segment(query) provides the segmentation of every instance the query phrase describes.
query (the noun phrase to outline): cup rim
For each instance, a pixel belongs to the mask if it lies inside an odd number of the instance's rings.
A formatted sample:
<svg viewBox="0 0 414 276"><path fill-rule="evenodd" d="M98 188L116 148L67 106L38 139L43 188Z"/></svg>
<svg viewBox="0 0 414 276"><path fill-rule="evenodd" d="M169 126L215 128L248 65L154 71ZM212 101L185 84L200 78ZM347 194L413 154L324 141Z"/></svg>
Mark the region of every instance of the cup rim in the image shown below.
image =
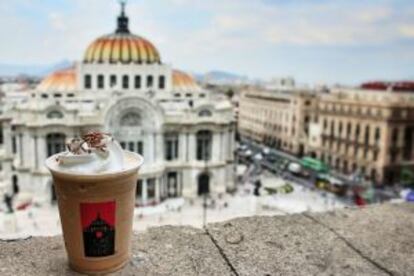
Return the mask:
<svg viewBox="0 0 414 276"><path fill-rule="evenodd" d="M89 178L104 178L112 176L116 176L131 173L140 169L144 161L143 156L137 153L125 150L123 150L124 154L128 156L133 156L138 162L132 166L127 167L122 170L117 171L105 172L92 173L72 172L68 171L56 170L51 164L52 160L56 160L56 158L60 153L55 154L47 158L44 163L46 167L53 175L59 175L68 177Z"/></svg>

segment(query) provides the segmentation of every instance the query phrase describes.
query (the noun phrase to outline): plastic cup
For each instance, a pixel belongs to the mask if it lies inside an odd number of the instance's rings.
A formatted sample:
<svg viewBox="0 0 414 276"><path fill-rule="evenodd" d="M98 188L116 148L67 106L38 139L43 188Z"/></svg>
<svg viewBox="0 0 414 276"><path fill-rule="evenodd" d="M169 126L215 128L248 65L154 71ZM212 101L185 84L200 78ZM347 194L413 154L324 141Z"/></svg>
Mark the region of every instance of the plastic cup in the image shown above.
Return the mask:
<svg viewBox="0 0 414 276"><path fill-rule="evenodd" d="M138 171L143 162L143 158L136 153L124 151L125 162L126 166L125 170L116 172L93 174L80 174L58 170L56 159L57 155L52 156L47 159L45 164L52 174L54 187L56 192L65 245L69 261L69 266L76 271L88 274L97 274L113 272L123 267L130 259L133 216L135 201L135 195Z"/></svg>

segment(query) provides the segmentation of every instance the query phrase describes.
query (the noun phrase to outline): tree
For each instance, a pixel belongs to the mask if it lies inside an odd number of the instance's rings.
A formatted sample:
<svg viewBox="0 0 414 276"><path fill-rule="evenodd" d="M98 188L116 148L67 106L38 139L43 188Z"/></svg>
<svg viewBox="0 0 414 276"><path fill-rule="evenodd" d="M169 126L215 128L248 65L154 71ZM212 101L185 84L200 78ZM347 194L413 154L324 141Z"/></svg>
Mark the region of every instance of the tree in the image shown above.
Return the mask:
<svg viewBox="0 0 414 276"><path fill-rule="evenodd" d="M401 183L405 186L412 188L414 188L414 174L413 170L410 169L406 167L402 169L400 175Z"/></svg>

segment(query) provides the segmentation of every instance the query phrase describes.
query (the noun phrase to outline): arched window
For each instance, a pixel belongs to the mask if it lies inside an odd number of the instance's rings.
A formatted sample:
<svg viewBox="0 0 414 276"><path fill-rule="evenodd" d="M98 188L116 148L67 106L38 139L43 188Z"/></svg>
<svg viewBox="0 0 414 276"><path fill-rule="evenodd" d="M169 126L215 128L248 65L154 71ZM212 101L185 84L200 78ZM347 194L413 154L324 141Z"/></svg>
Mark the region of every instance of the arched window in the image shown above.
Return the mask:
<svg viewBox="0 0 414 276"><path fill-rule="evenodd" d="M159 76L159 89L164 89L165 87L165 76Z"/></svg>
<svg viewBox="0 0 414 276"><path fill-rule="evenodd" d="M128 89L129 87L129 79L128 75L123 75L122 80L122 88L124 89Z"/></svg>
<svg viewBox="0 0 414 276"><path fill-rule="evenodd" d="M84 76L84 83L85 89L90 89L92 84L92 80L91 75L88 74Z"/></svg>
<svg viewBox="0 0 414 276"><path fill-rule="evenodd" d="M63 113L59 111L55 110L52 111L51 111L47 114L47 118L52 119L60 119L64 117Z"/></svg>
<svg viewBox="0 0 414 276"><path fill-rule="evenodd" d="M147 75L147 88L151 88L153 87L153 83L154 81L153 76L149 75L148 77Z"/></svg>
<svg viewBox="0 0 414 276"><path fill-rule="evenodd" d="M97 85L98 89L103 89L104 87L104 76L102 75L98 75L97 80Z"/></svg>
<svg viewBox="0 0 414 276"><path fill-rule="evenodd" d="M141 125L141 117L139 113L133 112L129 112L127 113L121 117L120 124L122 126L137 126Z"/></svg>
<svg viewBox="0 0 414 276"><path fill-rule="evenodd" d="M199 118L200 117L210 117L212 116L212 112L210 110L204 109L202 110L198 113Z"/></svg>
<svg viewBox="0 0 414 276"><path fill-rule="evenodd" d="M51 133L46 136L47 151L47 155L48 157L57 153L61 152L65 150L65 140L66 138L64 134L60 133Z"/></svg>
<svg viewBox="0 0 414 276"><path fill-rule="evenodd" d="M197 160L202 160L206 161L210 160L211 156L212 144L212 135L211 131L207 130L203 130L196 133L197 140Z"/></svg>
<svg viewBox="0 0 414 276"><path fill-rule="evenodd" d="M135 89L140 89L141 87L141 76L137 75L136 75L134 80L135 82Z"/></svg>
<svg viewBox="0 0 414 276"><path fill-rule="evenodd" d="M116 75L111 75L110 78L110 86L111 88L115 87L117 83L117 79Z"/></svg>

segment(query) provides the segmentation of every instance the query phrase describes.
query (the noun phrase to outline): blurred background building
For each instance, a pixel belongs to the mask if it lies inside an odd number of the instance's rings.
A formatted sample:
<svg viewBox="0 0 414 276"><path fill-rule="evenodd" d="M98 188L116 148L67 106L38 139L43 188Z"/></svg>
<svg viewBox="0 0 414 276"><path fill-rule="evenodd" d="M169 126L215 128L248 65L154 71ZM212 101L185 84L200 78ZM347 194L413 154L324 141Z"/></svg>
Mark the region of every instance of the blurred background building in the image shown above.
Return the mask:
<svg viewBox="0 0 414 276"><path fill-rule="evenodd" d="M356 174L377 184L390 184L399 183L402 169L413 169L414 96L412 94L414 87L413 83L407 82L392 83L382 82L367 83L355 88L344 87L324 88L297 88L291 81L289 86L265 87L253 87L242 91L239 102L238 131L242 139L247 139L299 156L307 155L320 160L339 173L346 175Z"/></svg>
<svg viewBox="0 0 414 276"><path fill-rule="evenodd" d="M50 175L44 165L45 158L65 150L66 144L71 138L80 136L91 130L100 130L111 133L123 148L142 154L145 160L137 186L137 205L155 204L167 198L178 197L194 197L204 192L221 193L233 188L233 156L235 129L232 106L225 96L214 95L197 84L191 76L162 62L160 54L154 45L146 39L131 33L128 26L128 19L122 6L115 32L97 38L86 49L83 59L71 67L51 73L35 88L28 86L18 93L3 95L0 134L0 159L1 177L0 194L19 192L33 198L33 202L48 202L56 200Z"/></svg>

